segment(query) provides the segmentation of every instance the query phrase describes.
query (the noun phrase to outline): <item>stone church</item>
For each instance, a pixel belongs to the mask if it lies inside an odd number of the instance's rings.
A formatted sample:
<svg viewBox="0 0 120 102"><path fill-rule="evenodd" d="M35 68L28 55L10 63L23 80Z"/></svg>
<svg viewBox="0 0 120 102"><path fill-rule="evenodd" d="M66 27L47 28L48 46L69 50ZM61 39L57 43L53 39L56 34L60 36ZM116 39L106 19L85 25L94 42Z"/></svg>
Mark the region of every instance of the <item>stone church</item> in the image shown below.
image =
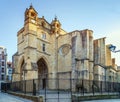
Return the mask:
<svg viewBox="0 0 120 102"><path fill-rule="evenodd" d="M30 7L25 10L24 17L24 26L18 31L17 36L17 51L13 56L13 62L15 70L14 74L13 75L13 81L27 80L34 79L40 79L42 84L45 84L47 77L48 79L55 78L53 79L60 78L78 78L90 80L93 80L93 73L97 73L97 75L99 71L99 76L94 77L97 79L100 79L100 75L104 74L104 70L102 70L102 68L99 64L105 65L105 38L103 38L95 40L93 38L93 31L88 29L82 30L76 30L71 32L67 32L63 29L61 24L59 20L58 20L56 16L53 21L52 20L50 24L44 17L39 18L38 15L37 11L34 9L32 5ZM54 87L55 86L56 82L52 82L49 86ZM96 68L95 72L94 72L93 68L95 63L96 63L95 69ZM100 68L101 68L101 72L100 73Z"/></svg>

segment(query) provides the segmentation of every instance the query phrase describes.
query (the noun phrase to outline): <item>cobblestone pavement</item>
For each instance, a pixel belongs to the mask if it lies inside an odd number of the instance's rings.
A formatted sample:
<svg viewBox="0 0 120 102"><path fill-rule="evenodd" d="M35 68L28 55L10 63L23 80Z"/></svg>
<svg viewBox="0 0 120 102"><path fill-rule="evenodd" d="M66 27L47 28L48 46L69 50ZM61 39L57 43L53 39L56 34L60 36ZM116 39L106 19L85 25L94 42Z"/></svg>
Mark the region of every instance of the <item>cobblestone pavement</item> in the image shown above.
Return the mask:
<svg viewBox="0 0 120 102"><path fill-rule="evenodd" d="M33 102L33 101L21 98L15 96L5 93L0 92L0 102Z"/></svg>

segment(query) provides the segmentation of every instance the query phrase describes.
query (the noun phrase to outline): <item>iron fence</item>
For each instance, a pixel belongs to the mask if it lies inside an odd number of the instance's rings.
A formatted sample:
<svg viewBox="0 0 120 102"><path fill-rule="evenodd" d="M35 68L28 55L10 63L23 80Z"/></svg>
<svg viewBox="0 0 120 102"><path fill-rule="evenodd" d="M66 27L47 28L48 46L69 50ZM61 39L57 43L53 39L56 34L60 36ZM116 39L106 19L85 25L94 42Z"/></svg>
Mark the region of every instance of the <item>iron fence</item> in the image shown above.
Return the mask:
<svg viewBox="0 0 120 102"><path fill-rule="evenodd" d="M50 78L52 79L38 79L28 80L20 81L9 83L5 83L1 85L1 90L5 92L7 91L11 91L19 93L29 94L34 95L42 95L44 97L44 101L47 102L76 102L80 100L80 98L78 97L82 96L93 95L91 96L98 95L104 95L102 94L109 95L114 94L119 95L120 91L120 83L116 82L110 82L90 80L77 79L67 78L58 78L54 79Z"/></svg>

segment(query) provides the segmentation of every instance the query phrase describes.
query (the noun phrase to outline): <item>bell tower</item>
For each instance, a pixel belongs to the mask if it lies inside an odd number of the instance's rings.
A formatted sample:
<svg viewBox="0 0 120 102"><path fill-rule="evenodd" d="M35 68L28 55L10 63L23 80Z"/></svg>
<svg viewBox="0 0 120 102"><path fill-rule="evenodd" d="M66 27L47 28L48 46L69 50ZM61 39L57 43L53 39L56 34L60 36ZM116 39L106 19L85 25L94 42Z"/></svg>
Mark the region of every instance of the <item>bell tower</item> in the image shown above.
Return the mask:
<svg viewBox="0 0 120 102"><path fill-rule="evenodd" d="M38 19L38 14L35 9L34 9L32 5L30 5L30 7L25 10L24 17L25 17L24 20L24 57L26 65L25 67L27 71L25 79L36 78L37 78L37 75L34 69L35 69L34 65L36 65L37 53L37 42L36 44L37 40L37 31L38 25L37 27L38 21L37 23ZM33 54L34 52L34 56Z"/></svg>
<svg viewBox="0 0 120 102"><path fill-rule="evenodd" d="M38 22L37 24L38 18L38 14L35 9L34 9L32 5L30 5L30 7L26 9L25 14L24 29L24 33L25 47L24 49L26 50L30 50L29 52L31 52L31 50L32 49L33 50L37 48L36 41L37 43L36 39L37 41L37 29L38 25L37 27ZM28 57L31 57L28 55L29 53L27 53Z"/></svg>
<svg viewBox="0 0 120 102"><path fill-rule="evenodd" d="M52 31L50 32L57 34L59 34L60 33L61 25L59 21L59 19L58 21L56 16L55 18L52 22L51 24L52 26Z"/></svg>
<svg viewBox="0 0 120 102"><path fill-rule="evenodd" d="M30 5L29 9L27 8L25 12L25 24L28 23L34 23L35 24L38 18L38 16L37 18L38 14L35 9L34 9L32 5Z"/></svg>

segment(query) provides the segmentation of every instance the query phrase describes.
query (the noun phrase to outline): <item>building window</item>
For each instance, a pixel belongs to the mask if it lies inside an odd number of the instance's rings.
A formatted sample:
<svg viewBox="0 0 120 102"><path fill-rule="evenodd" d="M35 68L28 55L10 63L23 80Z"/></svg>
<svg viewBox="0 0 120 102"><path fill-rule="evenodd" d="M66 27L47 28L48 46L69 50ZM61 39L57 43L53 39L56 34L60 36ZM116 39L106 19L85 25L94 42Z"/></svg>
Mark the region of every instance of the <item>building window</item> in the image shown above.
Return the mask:
<svg viewBox="0 0 120 102"><path fill-rule="evenodd" d="M41 37L42 35L42 39L46 39L46 34L42 34Z"/></svg>
<svg viewBox="0 0 120 102"><path fill-rule="evenodd" d="M6 80L9 80L9 76L7 74Z"/></svg>
<svg viewBox="0 0 120 102"><path fill-rule="evenodd" d="M2 68L2 73L4 73L4 68Z"/></svg>
<svg viewBox="0 0 120 102"><path fill-rule="evenodd" d="M32 12L31 15L33 17L35 17L35 13Z"/></svg>
<svg viewBox="0 0 120 102"><path fill-rule="evenodd" d="M2 51L2 55L4 55L4 51Z"/></svg>
<svg viewBox="0 0 120 102"><path fill-rule="evenodd" d="M42 27L46 27L44 26L46 25L44 21L42 21L41 24Z"/></svg>
<svg viewBox="0 0 120 102"><path fill-rule="evenodd" d="M111 78L113 77L109 76L109 80L113 79Z"/></svg>
<svg viewBox="0 0 120 102"><path fill-rule="evenodd" d="M45 44L42 45L42 49L45 53Z"/></svg>
<svg viewBox="0 0 120 102"><path fill-rule="evenodd" d="M1 75L1 80L4 80L4 75Z"/></svg>
<svg viewBox="0 0 120 102"><path fill-rule="evenodd" d="M4 55L2 55L2 60L4 60Z"/></svg>
<svg viewBox="0 0 120 102"><path fill-rule="evenodd" d="M9 68L8 74L12 74L12 70L10 69Z"/></svg>
<svg viewBox="0 0 120 102"><path fill-rule="evenodd" d="M4 66L4 62L2 62L2 66Z"/></svg>

